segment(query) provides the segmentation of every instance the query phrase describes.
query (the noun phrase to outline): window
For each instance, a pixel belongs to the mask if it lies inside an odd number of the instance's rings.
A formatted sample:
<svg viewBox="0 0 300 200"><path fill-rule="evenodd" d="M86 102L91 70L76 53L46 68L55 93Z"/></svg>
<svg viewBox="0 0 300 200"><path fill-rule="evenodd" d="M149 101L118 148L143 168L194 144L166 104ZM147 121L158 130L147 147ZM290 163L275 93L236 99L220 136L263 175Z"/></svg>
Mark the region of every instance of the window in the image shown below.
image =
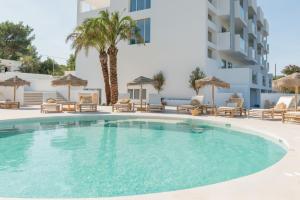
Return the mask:
<svg viewBox="0 0 300 200"><path fill-rule="evenodd" d="M130 99L133 99L134 98L133 93L133 89L128 89L128 93L130 97Z"/></svg>
<svg viewBox="0 0 300 200"><path fill-rule="evenodd" d="M134 89L134 98L132 99L139 99L140 97L140 90L138 89Z"/></svg>
<svg viewBox="0 0 300 200"><path fill-rule="evenodd" d="M208 40L209 42L213 42L213 37L212 32L208 31Z"/></svg>
<svg viewBox="0 0 300 200"><path fill-rule="evenodd" d="M142 99L145 100L146 98L146 89L143 89L142 92Z"/></svg>
<svg viewBox="0 0 300 200"><path fill-rule="evenodd" d="M151 7L151 0L130 0L130 12L132 12L141 10L150 9Z"/></svg>
<svg viewBox="0 0 300 200"><path fill-rule="evenodd" d="M208 15L208 19L211 21L213 21L213 17L209 14Z"/></svg>
<svg viewBox="0 0 300 200"><path fill-rule="evenodd" d="M145 19L139 20L136 21L138 29L139 29L140 34L142 37L144 41L144 43L150 43L151 25L150 18ZM133 37L130 41L130 44L137 44L140 42L136 40L137 39Z"/></svg>
<svg viewBox="0 0 300 200"><path fill-rule="evenodd" d="M211 49L208 49L208 56L209 58L213 58L213 53Z"/></svg>
<svg viewBox="0 0 300 200"><path fill-rule="evenodd" d="M227 68L227 61L223 59L222 62L222 67L220 68L225 69Z"/></svg>

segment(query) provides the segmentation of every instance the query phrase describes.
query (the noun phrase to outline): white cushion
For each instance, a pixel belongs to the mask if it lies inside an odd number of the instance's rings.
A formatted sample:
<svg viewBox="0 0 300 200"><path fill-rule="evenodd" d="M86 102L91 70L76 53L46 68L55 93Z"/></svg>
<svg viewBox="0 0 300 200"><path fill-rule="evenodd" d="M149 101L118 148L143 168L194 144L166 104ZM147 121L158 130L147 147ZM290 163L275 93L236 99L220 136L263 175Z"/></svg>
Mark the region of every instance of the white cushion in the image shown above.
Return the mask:
<svg viewBox="0 0 300 200"><path fill-rule="evenodd" d="M194 98L193 96L191 100L197 100L202 106L204 103L204 96L194 96Z"/></svg>
<svg viewBox="0 0 300 200"><path fill-rule="evenodd" d="M293 96L283 96L281 97L280 97L276 105L278 105L284 103L286 106L286 108L291 108L295 106L295 97Z"/></svg>
<svg viewBox="0 0 300 200"><path fill-rule="evenodd" d="M227 107L231 107L236 108L238 104L236 103L227 103Z"/></svg>

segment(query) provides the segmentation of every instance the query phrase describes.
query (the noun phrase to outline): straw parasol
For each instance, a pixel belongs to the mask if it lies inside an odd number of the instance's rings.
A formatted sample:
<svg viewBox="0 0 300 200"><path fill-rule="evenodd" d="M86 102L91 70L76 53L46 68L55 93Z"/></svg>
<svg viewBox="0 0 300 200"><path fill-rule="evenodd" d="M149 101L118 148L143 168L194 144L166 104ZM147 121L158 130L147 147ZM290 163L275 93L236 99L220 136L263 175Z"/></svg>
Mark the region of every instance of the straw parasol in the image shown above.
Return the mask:
<svg viewBox="0 0 300 200"><path fill-rule="evenodd" d="M141 111L143 109L142 102L142 97L143 85L149 84L153 84L154 82L154 80L146 77L141 76L135 79L131 82L130 82L126 85L129 86L140 85L140 107Z"/></svg>
<svg viewBox="0 0 300 200"><path fill-rule="evenodd" d="M18 87L19 89L19 87L27 85L30 86L30 82L26 81L22 79L17 76L13 77L2 82L0 82L0 86L11 87L15 88L14 89L14 103L16 100L16 91Z"/></svg>
<svg viewBox="0 0 300 200"><path fill-rule="evenodd" d="M83 80L71 74L69 74L56 80L53 80L52 83L53 86L68 86L68 101L70 101L70 98L71 86L78 87L82 86L83 87L87 86L87 83L89 83L85 80Z"/></svg>
<svg viewBox="0 0 300 200"><path fill-rule="evenodd" d="M199 88L206 87L204 86L211 85L212 87L212 99L213 107L215 104L215 87L220 88L230 88L230 84L223 81L213 76L214 77L207 77L196 81L196 87Z"/></svg>
<svg viewBox="0 0 300 200"><path fill-rule="evenodd" d="M300 85L300 73L294 73L294 74L281 78L275 81L274 82L274 86L276 89L283 90L284 88L291 89L295 89L295 108L297 111L298 105L298 97Z"/></svg>

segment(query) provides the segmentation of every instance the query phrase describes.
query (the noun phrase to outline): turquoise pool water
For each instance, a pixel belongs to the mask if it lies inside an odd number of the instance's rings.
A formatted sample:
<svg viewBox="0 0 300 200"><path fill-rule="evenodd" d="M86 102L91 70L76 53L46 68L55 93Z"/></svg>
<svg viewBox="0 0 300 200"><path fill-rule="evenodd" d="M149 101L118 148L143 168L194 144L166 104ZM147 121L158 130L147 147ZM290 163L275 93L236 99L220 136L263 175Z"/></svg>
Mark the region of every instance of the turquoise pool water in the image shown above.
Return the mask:
<svg viewBox="0 0 300 200"><path fill-rule="evenodd" d="M254 173L269 167L281 159L286 154L285 150L278 145L269 141L253 135L241 133L224 127L219 127L196 121L156 121L144 119L128 119L123 118L115 118L99 119L95 118L54 120L36 122L0 123L0 197L64 198L106 197L144 194L171 191L196 187L221 182Z"/></svg>

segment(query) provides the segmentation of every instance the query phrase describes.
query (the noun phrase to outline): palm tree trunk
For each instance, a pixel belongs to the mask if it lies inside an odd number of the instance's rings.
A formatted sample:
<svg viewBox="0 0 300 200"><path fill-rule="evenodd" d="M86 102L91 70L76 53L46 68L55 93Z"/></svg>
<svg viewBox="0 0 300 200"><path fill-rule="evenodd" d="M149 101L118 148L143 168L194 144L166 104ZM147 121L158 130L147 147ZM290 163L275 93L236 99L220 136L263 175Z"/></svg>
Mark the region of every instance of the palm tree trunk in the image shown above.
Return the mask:
<svg viewBox="0 0 300 200"><path fill-rule="evenodd" d="M99 57L101 65L102 71L104 82L105 88L106 100L106 104L109 105L111 104L111 91L109 75L108 62L108 56L106 52L107 51L101 51L99 55Z"/></svg>
<svg viewBox="0 0 300 200"><path fill-rule="evenodd" d="M110 66L110 75L111 93L111 98L112 104L113 104L117 103L118 99L118 82L117 65L117 58L118 50L115 46L111 46L108 50Z"/></svg>

